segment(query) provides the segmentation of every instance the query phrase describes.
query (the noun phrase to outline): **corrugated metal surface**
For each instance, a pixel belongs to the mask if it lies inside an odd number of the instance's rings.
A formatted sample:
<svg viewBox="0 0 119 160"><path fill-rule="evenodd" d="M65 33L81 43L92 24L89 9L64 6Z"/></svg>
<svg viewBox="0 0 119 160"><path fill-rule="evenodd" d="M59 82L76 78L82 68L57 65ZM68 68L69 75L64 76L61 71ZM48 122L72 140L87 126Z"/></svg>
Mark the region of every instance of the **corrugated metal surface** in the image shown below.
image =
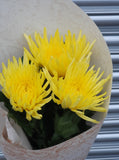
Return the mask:
<svg viewBox="0 0 119 160"><path fill-rule="evenodd" d="M110 50L111 55L113 63L113 78L112 93L111 100L107 117L106 117L103 125L101 130L98 135L95 142L92 147L86 160L119 160L119 0L73 0L76 4L80 6L91 18L91 19L95 21L102 33L107 43ZM2 153L0 151L0 160L5 160L5 159Z"/></svg>

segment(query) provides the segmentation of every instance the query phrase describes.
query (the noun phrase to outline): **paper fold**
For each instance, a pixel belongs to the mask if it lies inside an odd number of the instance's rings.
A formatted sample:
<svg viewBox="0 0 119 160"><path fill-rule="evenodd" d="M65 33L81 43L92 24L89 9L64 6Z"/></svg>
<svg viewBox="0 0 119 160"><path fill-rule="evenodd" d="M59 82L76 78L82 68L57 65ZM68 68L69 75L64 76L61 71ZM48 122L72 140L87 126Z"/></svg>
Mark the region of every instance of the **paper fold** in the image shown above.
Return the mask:
<svg viewBox="0 0 119 160"><path fill-rule="evenodd" d="M6 136L7 139L12 143L20 146L24 148L31 149L32 149L32 148L28 140L20 126L19 126L15 123L13 119L8 120L7 116L6 118L5 126L4 130L5 130L7 135Z"/></svg>

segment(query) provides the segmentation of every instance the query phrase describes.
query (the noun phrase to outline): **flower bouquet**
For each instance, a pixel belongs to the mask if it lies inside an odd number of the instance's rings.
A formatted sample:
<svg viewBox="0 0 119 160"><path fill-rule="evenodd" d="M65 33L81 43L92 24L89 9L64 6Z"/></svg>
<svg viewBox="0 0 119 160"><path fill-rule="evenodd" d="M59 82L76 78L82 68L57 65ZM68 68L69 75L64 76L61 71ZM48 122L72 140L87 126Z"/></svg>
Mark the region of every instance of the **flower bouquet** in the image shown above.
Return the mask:
<svg viewBox="0 0 119 160"><path fill-rule="evenodd" d="M0 50L2 54L0 61L1 66L0 81L1 88L0 95L0 100L1 104L0 111L0 145L3 152L8 160L28 160L65 159L78 159L82 160L86 158L90 147L94 141L97 134L102 124L108 109L109 99L110 99L112 66L108 49L104 40L101 34L96 26L82 10L74 5L71 1L44 1L40 0L37 5L37 1L26 1L30 10L29 15L27 15L27 7L25 1L16 2L14 5L14 10L10 10L10 16L12 16L12 20L18 22L15 27L12 23L10 24L4 30L1 37L3 42L6 41L5 45L0 45ZM8 28L11 29L9 35L14 40L5 40L8 35ZM13 4L13 2L8 3L4 2L5 7L9 10L7 7ZM27 42L27 44L21 37L24 32L26 32L24 36ZM34 37L28 34L32 34L34 30L39 32L34 32ZM26 17L30 15L30 20ZM17 15L13 16L15 11ZM24 47L24 51L22 51L23 45ZM15 30L12 30L13 25Z"/></svg>

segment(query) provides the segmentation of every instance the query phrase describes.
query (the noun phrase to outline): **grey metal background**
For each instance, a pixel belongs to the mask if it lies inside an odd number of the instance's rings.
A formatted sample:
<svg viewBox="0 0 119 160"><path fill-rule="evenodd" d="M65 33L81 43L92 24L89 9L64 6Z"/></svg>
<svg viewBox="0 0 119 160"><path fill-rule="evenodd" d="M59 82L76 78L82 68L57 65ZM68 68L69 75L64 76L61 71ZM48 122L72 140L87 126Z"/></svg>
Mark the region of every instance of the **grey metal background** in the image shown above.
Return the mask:
<svg viewBox="0 0 119 160"><path fill-rule="evenodd" d="M97 25L102 33L106 41L110 51L113 64L113 83L112 87L111 100L108 114L98 135L95 142L92 147L86 160L119 160L119 0L73 0L73 2L77 4L79 6L90 16L92 20L94 20ZM0 160L5 160L4 156L0 151Z"/></svg>

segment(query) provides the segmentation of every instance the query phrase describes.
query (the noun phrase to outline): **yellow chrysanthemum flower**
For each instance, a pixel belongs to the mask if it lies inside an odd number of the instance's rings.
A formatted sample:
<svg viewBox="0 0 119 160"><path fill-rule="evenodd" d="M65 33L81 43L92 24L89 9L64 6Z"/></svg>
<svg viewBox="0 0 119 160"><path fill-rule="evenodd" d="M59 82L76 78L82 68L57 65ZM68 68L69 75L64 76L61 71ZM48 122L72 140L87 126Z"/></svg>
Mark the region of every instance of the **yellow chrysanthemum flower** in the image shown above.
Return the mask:
<svg viewBox="0 0 119 160"><path fill-rule="evenodd" d="M95 41L94 40L91 44L86 42L86 37L84 34L82 37L81 32L81 30L77 39L74 33L72 36L70 31L68 31L68 35L65 35L65 39L64 40L62 35L60 36L58 29L56 31L54 37L51 34L50 39L48 41L46 28L44 28L44 34L43 38L41 37L39 33L35 33L35 37L36 45L35 43L32 39L31 36L27 36L25 33L25 37L28 43L30 51L31 51L32 55L29 53L27 49L24 49L24 51L32 61L34 61L37 65L46 66L49 72L52 74L53 74L55 70L57 72L59 77L62 76L64 77L67 69L69 65L74 57L78 61L86 57L88 62L90 60L91 50Z"/></svg>
<svg viewBox="0 0 119 160"><path fill-rule="evenodd" d="M53 92L52 96L55 103L60 104L61 104L62 108L66 109L67 108L74 112L80 117L86 120L94 123L98 123L99 122L95 120L86 116L84 113L84 111L88 109L89 110L103 112L107 111L106 110L106 109L100 106L104 103L104 100L108 97L103 97L106 95L106 91L105 93L101 93L104 84L109 80L110 76L109 76L105 79L101 79L103 73L99 74L100 70L100 68L96 71L94 70L94 66L89 69L89 64L84 60L77 62L74 59L72 62L69 66L66 72L65 78L62 77L58 78L57 71L53 77L51 76L46 68L45 67L44 72L47 78L51 85Z"/></svg>
<svg viewBox="0 0 119 160"><path fill-rule="evenodd" d="M32 119L31 117L38 119L42 119L42 115L38 113L38 112L44 104L48 103L51 99L51 95L49 98L48 96L51 91L51 89L45 90L49 84L47 81L44 85L45 78L44 74L42 71L38 72L35 65L32 63L30 64L28 59L26 55L24 55L24 58L23 63L20 57L17 63L17 61L15 57L13 57L13 62L10 62L10 60L8 60L8 65L7 69L3 62L2 64L3 70L1 74L0 72L0 84L3 88L2 91L7 98L10 99L10 104L11 102L12 108L16 111L22 112L25 111L26 113L26 119L30 121Z"/></svg>

